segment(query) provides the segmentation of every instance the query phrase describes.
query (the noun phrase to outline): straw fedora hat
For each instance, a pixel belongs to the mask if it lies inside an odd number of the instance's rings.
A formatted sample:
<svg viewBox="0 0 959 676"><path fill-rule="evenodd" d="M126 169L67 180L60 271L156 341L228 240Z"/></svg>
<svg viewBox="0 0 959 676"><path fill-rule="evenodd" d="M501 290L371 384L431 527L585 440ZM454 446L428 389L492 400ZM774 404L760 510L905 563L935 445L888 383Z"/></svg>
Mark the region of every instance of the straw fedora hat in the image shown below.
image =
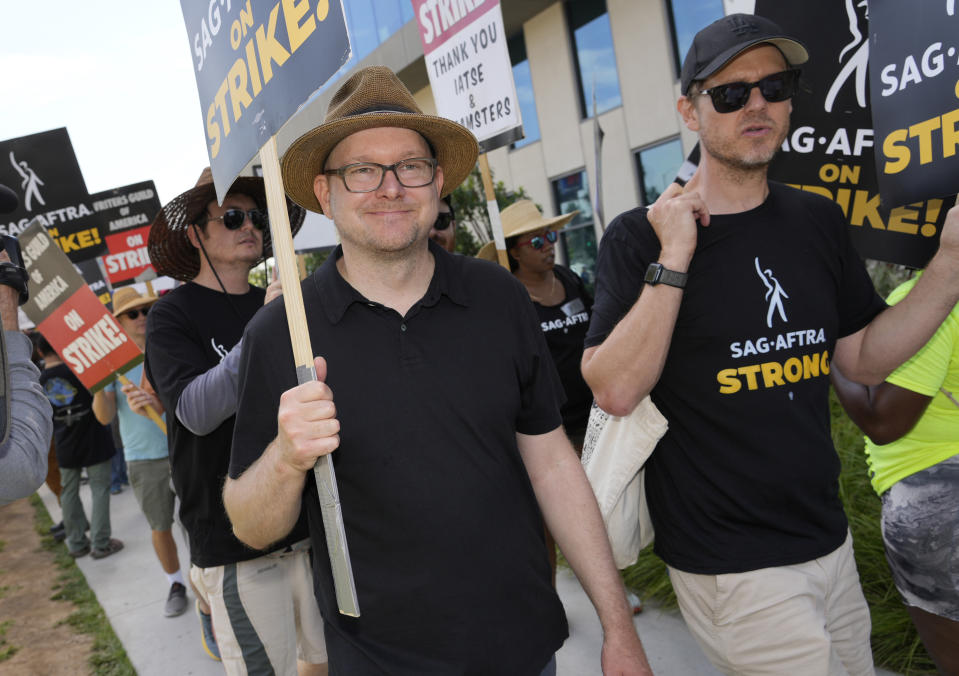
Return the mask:
<svg viewBox="0 0 959 676"><path fill-rule="evenodd" d="M475 136L462 125L445 118L423 114L407 88L389 68L382 66L371 66L358 71L345 82L331 99L324 123L301 136L286 150L282 160L282 177L287 194L293 201L311 211L322 213L322 209L314 193L314 178L323 171L328 155L338 143L350 135L366 129L380 127L396 127L410 129L422 135L432 147L439 166L443 168L444 182L441 198L450 193L468 176L477 159L478 145Z"/></svg>
<svg viewBox="0 0 959 676"><path fill-rule="evenodd" d="M151 225L148 241L148 252L152 263L158 274L169 276L182 281L189 281L196 277L200 270L200 253L190 242L187 236L188 227L195 223L211 201L217 200L211 171L208 166L202 172L195 186L176 197L163 207ZM266 208L264 179L257 177L241 176L233 183L228 192L245 194L254 199L260 208ZM305 217L305 211L287 198L287 206L291 230L294 235L299 231ZM258 262L271 255L270 231L265 230L263 242L263 256Z"/></svg>
<svg viewBox="0 0 959 676"><path fill-rule="evenodd" d="M158 297L151 295L142 295L134 288L130 286L125 286L114 291L113 298L113 316L118 317L124 313L131 310L151 305L157 301Z"/></svg>
<svg viewBox="0 0 959 676"><path fill-rule="evenodd" d="M545 218L532 200L519 200L502 210L500 215L505 239L507 239L546 228L554 230L560 230L580 212L578 210L555 217Z"/></svg>
<svg viewBox="0 0 959 676"><path fill-rule="evenodd" d="M495 241L489 241L481 247L475 256L477 258L493 262L498 262L498 256L495 244Z"/></svg>

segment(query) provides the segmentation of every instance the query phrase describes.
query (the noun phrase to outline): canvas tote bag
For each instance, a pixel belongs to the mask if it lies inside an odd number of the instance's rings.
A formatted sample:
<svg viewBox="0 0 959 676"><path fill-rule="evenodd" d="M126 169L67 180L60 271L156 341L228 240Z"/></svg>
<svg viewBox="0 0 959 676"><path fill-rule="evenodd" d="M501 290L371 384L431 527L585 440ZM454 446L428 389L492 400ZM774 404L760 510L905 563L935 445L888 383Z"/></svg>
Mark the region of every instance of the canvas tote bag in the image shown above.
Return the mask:
<svg viewBox="0 0 959 676"><path fill-rule="evenodd" d="M590 413L583 446L582 463L597 499L612 549L615 565L620 569L630 566L637 560L640 551L653 540L653 528L645 498L644 464L668 428L667 421L647 395L630 414L623 416L612 416L593 403Z"/></svg>

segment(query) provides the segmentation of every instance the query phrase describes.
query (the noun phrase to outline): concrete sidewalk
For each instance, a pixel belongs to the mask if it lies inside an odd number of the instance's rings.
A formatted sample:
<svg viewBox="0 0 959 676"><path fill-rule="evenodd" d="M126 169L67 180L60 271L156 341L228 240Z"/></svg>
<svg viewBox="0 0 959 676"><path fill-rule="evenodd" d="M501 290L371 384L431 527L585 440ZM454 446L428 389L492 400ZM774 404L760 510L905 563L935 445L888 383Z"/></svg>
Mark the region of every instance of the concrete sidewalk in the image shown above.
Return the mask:
<svg viewBox="0 0 959 676"><path fill-rule="evenodd" d="M172 675L223 676L223 665L210 659L201 646L199 622L194 610L192 589L189 594L190 609L178 618L164 618L163 609L169 586L152 549L149 528L130 489L126 487L122 494L111 496L111 521L113 537L124 541L125 549L105 559L95 560L88 556L76 560L140 676L167 676ZM634 619L655 674L662 676L715 676L719 674L707 661L692 638L678 613L648 608ZM558 676L588 676L600 674L601 629L595 611L573 574L562 568L557 574L557 585L569 622L570 636L557 655ZM54 522L59 522L61 512L53 494L43 485L39 493ZM179 525L174 525L174 531L185 576L189 567L188 551ZM89 516L90 494L88 486L81 486L81 498ZM878 671L879 675L894 676L891 672Z"/></svg>

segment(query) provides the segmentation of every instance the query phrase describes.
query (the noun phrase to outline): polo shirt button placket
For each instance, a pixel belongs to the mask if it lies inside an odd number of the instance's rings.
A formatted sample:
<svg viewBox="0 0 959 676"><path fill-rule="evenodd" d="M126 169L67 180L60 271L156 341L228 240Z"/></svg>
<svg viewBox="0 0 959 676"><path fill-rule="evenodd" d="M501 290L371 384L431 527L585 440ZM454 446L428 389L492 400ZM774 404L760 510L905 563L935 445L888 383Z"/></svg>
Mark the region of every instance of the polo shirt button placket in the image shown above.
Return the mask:
<svg viewBox="0 0 959 676"><path fill-rule="evenodd" d="M406 332L407 330L407 325L406 323L402 323L400 328L402 332Z"/></svg>

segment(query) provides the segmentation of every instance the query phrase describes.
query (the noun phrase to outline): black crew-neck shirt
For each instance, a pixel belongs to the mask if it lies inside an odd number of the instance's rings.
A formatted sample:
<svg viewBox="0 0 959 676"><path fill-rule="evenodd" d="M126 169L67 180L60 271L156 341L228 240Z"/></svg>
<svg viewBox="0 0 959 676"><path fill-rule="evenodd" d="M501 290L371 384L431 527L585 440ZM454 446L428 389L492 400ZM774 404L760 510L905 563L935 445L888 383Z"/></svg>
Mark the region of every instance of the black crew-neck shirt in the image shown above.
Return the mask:
<svg viewBox="0 0 959 676"><path fill-rule="evenodd" d="M568 268L557 263L553 269L553 273L562 285L564 292L563 300L559 304L551 306L533 301L539 318L541 327L564 389L566 400L561 409L564 428L570 435L580 435L585 431L593 396L581 373L581 364L585 336L589 325L592 300L581 278Z"/></svg>
<svg viewBox="0 0 959 676"><path fill-rule="evenodd" d="M839 460L830 437L829 364L837 340L866 326L885 307L852 245L841 209L829 200L770 181L768 198L758 207L740 214L711 215L709 227L699 226L697 244L662 375L650 395L669 422L669 429L646 464L646 491L656 535L655 550L670 566L699 575L733 573L812 560L836 549L846 538L847 524L838 493ZM596 300L586 346L599 345L639 297L647 264L657 260L661 248L643 208L621 214L608 228L599 251Z"/></svg>
<svg viewBox="0 0 959 676"><path fill-rule="evenodd" d="M309 472L304 497L313 542L316 595L326 623L331 669L348 674L493 674L538 675L568 634L563 609L551 585L541 517L516 441L516 432L535 436L558 428L562 391L526 289L507 272L487 262L451 255L430 243L436 270L425 296L403 316L363 297L341 277L336 267L340 248L302 286L313 350L328 361L328 378L341 427L340 444L333 457L361 615L353 618L338 614L314 477ZM283 307L270 305L251 322L245 335L240 377L241 394L230 475L236 478L261 455L276 433L276 413L281 393L297 384Z"/></svg>
<svg viewBox="0 0 959 676"><path fill-rule="evenodd" d="M180 500L180 519L189 534L191 563L200 567L212 567L259 557L263 552L252 549L235 538L222 501L222 490L229 463L235 416L230 417L209 434L201 436L193 434L180 422L175 413L181 393L196 378L217 365L239 340L247 323L263 305L265 291L254 286L245 294L227 294L190 282L173 290L153 305L148 316L145 369L147 374L167 412L168 442L174 488ZM305 518L288 538L270 549L275 549L306 537Z"/></svg>

